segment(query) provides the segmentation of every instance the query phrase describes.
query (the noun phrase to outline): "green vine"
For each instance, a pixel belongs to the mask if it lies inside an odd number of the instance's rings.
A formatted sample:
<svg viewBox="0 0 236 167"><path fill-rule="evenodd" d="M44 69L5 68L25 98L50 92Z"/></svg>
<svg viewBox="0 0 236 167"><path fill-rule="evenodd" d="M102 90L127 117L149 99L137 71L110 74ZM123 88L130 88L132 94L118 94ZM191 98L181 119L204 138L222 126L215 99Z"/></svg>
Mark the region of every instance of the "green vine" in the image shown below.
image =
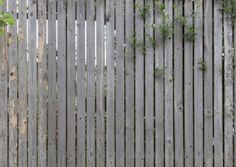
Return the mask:
<svg viewBox="0 0 236 167"><path fill-rule="evenodd" d="M199 67L198 66L199 70L200 70L204 72L207 70L207 62L206 61L202 59L202 61L201 59L198 63Z"/></svg>
<svg viewBox="0 0 236 167"><path fill-rule="evenodd" d="M162 66L163 67L156 67L154 71L154 74L156 79L159 78L164 75L166 67Z"/></svg>
<svg viewBox="0 0 236 167"><path fill-rule="evenodd" d="M233 24L235 24L236 18L236 1L234 0L223 0L222 4L223 8L222 6L222 12L225 14L229 15L231 17Z"/></svg>
<svg viewBox="0 0 236 167"><path fill-rule="evenodd" d="M0 11L0 35L1 37L4 33L6 25L7 26L12 26L10 27L14 26L15 22L15 20L13 16L11 14L3 12L4 11ZM4 0L0 0L0 6L3 6L5 2Z"/></svg>

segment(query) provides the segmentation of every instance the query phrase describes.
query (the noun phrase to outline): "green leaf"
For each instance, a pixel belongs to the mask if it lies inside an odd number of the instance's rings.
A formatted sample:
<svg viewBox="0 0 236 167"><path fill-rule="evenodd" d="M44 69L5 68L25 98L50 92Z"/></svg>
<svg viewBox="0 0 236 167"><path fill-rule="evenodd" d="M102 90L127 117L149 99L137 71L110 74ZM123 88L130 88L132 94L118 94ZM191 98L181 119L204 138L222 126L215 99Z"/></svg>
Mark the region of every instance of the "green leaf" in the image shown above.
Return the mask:
<svg viewBox="0 0 236 167"><path fill-rule="evenodd" d="M7 13L8 14L4 14L2 17L2 20L6 23L8 24L6 25L13 26L15 24L15 20L13 16L12 15Z"/></svg>
<svg viewBox="0 0 236 167"><path fill-rule="evenodd" d="M4 35L4 28L2 26L0 29L0 36Z"/></svg>
<svg viewBox="0 0 236 167"><path fill-rule="evenodd" d="M1 6L4 5L4 0L0 0L0 4Z"/></svg>

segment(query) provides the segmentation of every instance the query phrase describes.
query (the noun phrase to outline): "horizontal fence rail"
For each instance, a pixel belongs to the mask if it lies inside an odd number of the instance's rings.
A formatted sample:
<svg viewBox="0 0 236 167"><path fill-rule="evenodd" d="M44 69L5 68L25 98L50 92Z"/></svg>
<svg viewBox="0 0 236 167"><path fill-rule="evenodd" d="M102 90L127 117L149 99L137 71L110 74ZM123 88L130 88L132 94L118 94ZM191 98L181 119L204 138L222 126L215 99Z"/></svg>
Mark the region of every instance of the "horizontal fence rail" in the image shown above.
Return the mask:
<svg viewBox="0 0 236 167"><path fill-rule="evenodd" d="M235 107L236 83L235 59L236 53L236 2L232 0L162 0L37 0L6 0L4 5L1 9L12 14L16 22L13 27L7 27L4 35L0 37L0 167L183 167L236 167Z"/></svg>

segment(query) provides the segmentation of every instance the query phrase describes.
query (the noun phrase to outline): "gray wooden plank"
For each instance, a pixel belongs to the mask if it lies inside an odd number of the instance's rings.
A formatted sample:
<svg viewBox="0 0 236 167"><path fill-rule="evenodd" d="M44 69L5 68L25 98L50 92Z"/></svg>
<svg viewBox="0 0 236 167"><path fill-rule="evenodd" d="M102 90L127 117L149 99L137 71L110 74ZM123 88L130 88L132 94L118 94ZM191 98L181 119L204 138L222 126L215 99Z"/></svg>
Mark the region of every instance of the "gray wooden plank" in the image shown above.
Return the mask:
<svg viewBox="0 0 236 167"><path fill-rule="evenodd" d="M94 21L95 15L95 4L94 0L88 0L87 3L87 14L88 12L87 19L87 69L87 165L90 167L95 167L95 19Z"/></svg>
<svg viewBox="0 0 236 167"><path fill-rule="evenodd" d="M8 79L8 60L7 51L6 34L4 34L0 39L0 61L1 59L0 68L0 112L0 164L3 166L7 166L8 164L8 153L7 155L8 149L8 113L7 109L8 99L7 95ZM1 9L5 7L5 5L1 8Z"/></svg>
<svg viewBox="0 0 236 167"><path fill-rule="evenodd" d="M154 92L154 81L154 61L153 63L154 57L154 47L152 42L151 42L154 37L153 29L151 25L153 24L153 20L154 16L153 15L153 1L151 0L146 0L145 3L146 6L149 6L149 10L145 21L145 25L149 25L145 27L145 46L146 50L145 59L145 82L145 133L145 166L149 166L150 167L154 166L154 132Z"/></svg>
<svg viewBox="0 0 236 167"><path fill-rule="evenodd" d="M57 152L57 166L60 167L65 167L66 165L66 47L65 43L66 39L66 1L64 0L62 1L58 1L57 6L58 10L58 56L58 91L57 95L58 101L58 113L57 126L59 130L58 131Z"/></svg>
<svg viewBox="0 0 236 167"><path fill-rule="evenodd" d="M234 55L233 55L235 58L236 54L236 27L234 24L233 34L234 32L234 42L233 40L234 46ZM236 143L235 145L236 142L236 138L234 134L234 151L236 148ZM236 73L234 70L234 78L236 78L236 75L235 77ZM236 154L234 152L234 160L236 158ZM234 167L236 165L236 161L234 161ZM236 121L235 117L236 119L236 115L234 115L234 121L235 119ZM234 101L234 107L236 102L236 101ZM234 84L234 89L236 88ZM235 124L235 120L234 123L234 127L236 123ZM234 128L234 132L235 134L235 130ZM234 91L235 94L235 90Z"/></svg>
<svg viewBox="0 0 236 167"><path fill-rule="evenodd" d="M214 44L213 42L214 50L214 166L217 167L223 167L223 116L223 84L222 86L223 75L222 70L223 72L222 53L223 50L222 45L223 36L222 27L222 12L220 11L222 3L221 1L214 3Z"/></svg>
<svg viewBox="0 0 236 167"><path fill-rule="evenodd" d="M164 146L165 148L164 139L164 89L165 85L164 80L164 76L162 73L159 77L156 73L155 76L155 166L164 166ZM160 31L155 31L156 40L158 45L155 49L155 71L163 69L165 69L164 60L164 46L162 38ZM162 14L160 10L156 8L155 13L155 26L161 25L162 23Z"/></svg>
<svg viewBox="0 0 236 167"><path fill-rule="evenodd" d="M27 166L27 125L28 121L27 114L27 74L27 44L27 26L26 9L26 5L27 7L26 1L20 1L19 4L19 15L18 36L18 89L19 97L18 102L19 122L19 152L19 160L18 165L19 167L23 167Z"/></svg>
<svg viewBox="0 0 236 167"><path fill-rule="evenodd" d="M75 119L75 72L75 1L73 0L68 0L67 3L67 166L70 167L74 167L75 165L75 128L76 124Z"/></svg>
<svg viewBox="0 0 236 167"><path fill-rule="evenodd" d="M184 166L184 141L183 139L184 135L183 130L184 132L183 125L183 120L184 116L183 109L183 65L183 27L180 23L176 23L174 29L175 27L174 36L174 87L174 130L175 134L174 138L175 146L175 165L176 167L180 167ZM175 11L175 17L177 17L180 15L182 16L183 12L182 7L183 9L182 1L176 1L174 5L176 6Z"/></svg>
<svg viewBox="0 0 236 167"><path fill-rule="evenodd" d="M185 141L184 145L185 149L185 166L188 167L192 167L193 165L193 79L193 72L192 68L193 64L193 43L185 40L184 45L184 125L185 133L184 131L185 136L183 137L185 137L184 141ZM192 1L190 0L186 0L184 4L184 11L185 15L190 25L192 22L192 17L191 19L192 11Z"/></svg>
<svg viewBox="0 0 236 167"><path fill-rule="evenodd" d="M140 46L141 47L135 46L135 166L138 167L144 167L144 160L145 156L144 149L144 109L145 111L144 104L144 59L143 48L144 47ZM144 41L143 36L144 34L143 29L144 25L144 21L142 17L140 16L140 12L137 6L137 5L141 7L141 11L144 6L144 1L142 0L137 0L135 5L136 6L135 11L135 33L137 41L143 45Z"/></svg>
<svg viewBox="0 0 236 167"><path fill-rule="evenodd" d="M106 52L106 64L107 74L106 101L106 130L106 166L109 167L114 167L115 165L115 137L114 114L114 88L114 37L114 0L106 0Z"/></svg>
<svg viewBox="0 0 236 167"><path fill-rule="evenodd" d="M28 128L28 165L32 167L38 166L37 165L37 128L36 130L37 124L37 72L36 51L36 10L37 6L36 2L32 0L28 2L29 11L28 26L28 58L29 62L28 67L28 109L29 107L28 114L29 121Z"/></svg>
<svg viewBox="0 0 236 167"><path fill-rule="evenodd" d="M77 133L77 164L79 161L79 166L84 167L85 167L86 161L85 156L86 158L85 145L85 117L86 116L85 109L85 95L86 97L85 90L86 87L85 82L85 77L86 79L85 72L85 2L84 0L81 0L77 1L77 9L78 35L78 47L77 70L77 96L78 100L77 105Z"/></svg>
<svg viewBox="0 0 236 167"><path fill-rule="evenodd" d="M233 42L232 21L229 15L225 14L224 17L224 165L225 167L229 167L233 166L233 132L234 134L233 127L233 115L234 111L233 106Z"/></svg>
<svg viewBox="0 0 236 167"><path fill-rule="evenodd" d="M105 121L104 116L105 118L104 93L104 65L105 53L104 48L105 50L104 39L104 0L99 0L97 1L96 2L96 18L97 24L96 28L97 42L97 56L96 77L96 147L96 166L99 167L104 167L105 165Z"/></svg>
<svg viewBox="0 0 236 167"><path fill-rule="evenodd" d="M116 103L116 131L115 129L116 135L116 166L123 167L124 167L125 163L124 160L124 153L125 155L124 146L124 1L117 0L116 3L116 99L115 97Z"/></svg>
<svg viewBox="0 0 236 167"><path fill-rule="evenodd" d="M173 66L172 61L173 61L172 56L173 52L172 47L172 40L173 42L172 36L165 41L164 46L165 68L166 66L165 73L165 97L164 95L165 101L165 165L166 167L170 167L174 166L174 150L173 143L174 145L173 132L173 75L172 70ZM170 22L172 22L173 18L172 19L173 9L173 5L171 0L166 0L165 2L166 10L167 14L168 12Z"/></svg>
<svg viewBox="0 0 236 167"><path fill-rule="evenodd" d="M202 167L204 165L203 162L203 110L203 73L204 72L199 69L199 64L203 59L203 44L202 46L203 40L203 26L202 28L203 20L203 6L202 0L197 0L199 1L195 1L194 11L196 16L194 21L195 21L194 26L196 33L194 44L194 96L194 150L195 148L194 159L195 159L194 164L196 166Z"/></svg>
<svg viewBox="0 0 236 167"><path fill-rule="evenodd" d="M204 162L207 167L212 167L213 165L213 114L213 90L212 86L213 82L212 63L213 58L212 47L213 49L212 42L212 38L213 40L212 33L212 20L213 16L212 15L212 10L213 2L214 1L210 0L208 1L204 1L204 15L208 17L204 17L204 61L206 62L207 66L208 69L204 72L204 120Z"/></svg>
<svg viewBox="0 0 236 167"><path fill-rule="evenodd" d="M134 5L133 1L125 1L125 8L126 6L125 13L125 38L126 42L125 55L125 115L126 118L125 131L126 136L125 141L125 154L126 166L133 167L135 166L134 161L134 49L132 45L132 42L130 38L133 36L134 32L134 20L133 15L134 15L133 11Z"/></svg>
<svg viewBox="0 0 236 167"><path fill-rule="evenodd" d="M49 0L48 3L48 91L48 141L48 166L52 167L56 167L56 116L56 30L55 32L56 26L56 1L54 0Z"/></svg>
<svg viewBox="0 0 236 167"><path fill-rule="evenodd" d="M18 68L17 63L17 26L13 26L15 27L9 27L8 37L7 42L8 40L8 53L7 51L9 58L9 95L8 109L9 115L9 152L9 167L12 167L17 166L18 146L18 141L17 143L18 137L17 131L18 127L18 120L17 99L17 81L18 77L17 68ZM8 12L11 13L16 19L16 1L12 0L8 0Z"/></svg>

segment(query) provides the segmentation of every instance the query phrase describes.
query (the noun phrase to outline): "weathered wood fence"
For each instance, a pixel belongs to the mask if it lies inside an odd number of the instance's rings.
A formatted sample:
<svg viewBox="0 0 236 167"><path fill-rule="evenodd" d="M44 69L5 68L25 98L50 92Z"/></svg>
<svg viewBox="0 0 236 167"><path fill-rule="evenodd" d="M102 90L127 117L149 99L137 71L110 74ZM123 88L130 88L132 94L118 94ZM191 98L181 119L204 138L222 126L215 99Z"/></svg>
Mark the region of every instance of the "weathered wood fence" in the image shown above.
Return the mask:
<svg viewBox="0 0 236 167"><path fill-rule="evenodd" d="M17 21L16 25L12 28L8 28L5 36L0 39L0 167L141 167L231 167L236 166L236 115L235 111L236 79L235 63L236 29L230 14L223 12L221 0L175 0L166 0L162 3L153 0L7 0L4 10L13 14Z"/></svg>

